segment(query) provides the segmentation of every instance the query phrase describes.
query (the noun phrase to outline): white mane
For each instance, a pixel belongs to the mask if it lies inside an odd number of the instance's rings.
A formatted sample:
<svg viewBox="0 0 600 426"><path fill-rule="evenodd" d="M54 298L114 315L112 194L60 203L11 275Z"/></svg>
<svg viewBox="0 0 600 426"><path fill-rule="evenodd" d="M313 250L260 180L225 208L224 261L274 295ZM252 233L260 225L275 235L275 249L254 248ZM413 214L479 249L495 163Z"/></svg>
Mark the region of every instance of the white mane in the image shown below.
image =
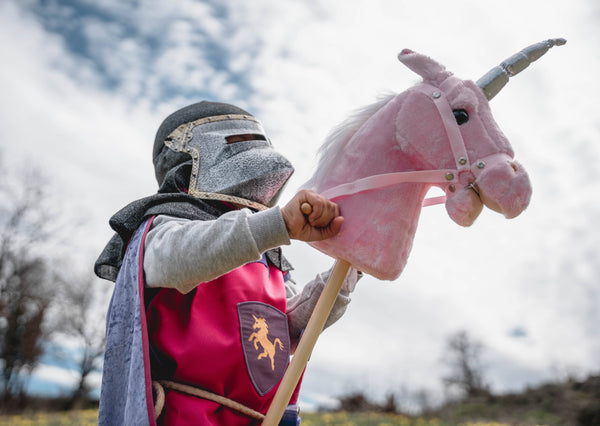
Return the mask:
<svg viewBox="0 0 600 426"><path fill-rule="evenodd" d="M344 150L348 142L363 124L374 114L394 98L398 94L393 93L389 94L380 95L375 103L363 107L356 110L345 120L333 128L327 136L318 152L318 163L317 170L308 182L303 186L307 188L313 188L314 184L322 180L323 176L328 172L329 166Z"/></svg>

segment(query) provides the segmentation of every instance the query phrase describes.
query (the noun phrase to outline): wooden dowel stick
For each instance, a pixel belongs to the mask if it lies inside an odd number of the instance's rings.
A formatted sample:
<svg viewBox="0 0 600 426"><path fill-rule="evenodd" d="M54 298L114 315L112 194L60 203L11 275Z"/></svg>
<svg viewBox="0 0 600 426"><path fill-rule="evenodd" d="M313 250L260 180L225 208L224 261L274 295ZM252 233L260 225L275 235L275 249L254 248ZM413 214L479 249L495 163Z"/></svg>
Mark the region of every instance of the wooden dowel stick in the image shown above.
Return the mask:
<svg viewBox="0 0 600 426"><path fill-rule="evenodd" d="M344 260L337 260L326 284L311 316L293 357L286 371L265 418L262 424L264 426L277 426L279 423L309 359L318 338L332 309L338 294L351 265L351 264Z"/></svg>
<svg viewBox="0 0 600 426"><path fill-rule="evenodd" d="M306 202L304 202L303 204L302 202L301 209L302 213L306 215L310 215L312 212L312 205Z"/></svg>

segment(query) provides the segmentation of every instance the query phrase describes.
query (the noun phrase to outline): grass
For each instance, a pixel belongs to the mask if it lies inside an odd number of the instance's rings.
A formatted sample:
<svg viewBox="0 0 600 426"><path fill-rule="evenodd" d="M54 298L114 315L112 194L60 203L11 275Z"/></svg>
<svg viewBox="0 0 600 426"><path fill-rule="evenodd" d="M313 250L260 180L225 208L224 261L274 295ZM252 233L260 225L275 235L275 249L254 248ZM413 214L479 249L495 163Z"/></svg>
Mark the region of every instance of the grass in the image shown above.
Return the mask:
<svg viewBox="0 0 600 426"><path fill-rule="evenodd" d="M91 409L87 410L83 410L64 412L55 412L51 413L37 412L26 413L18 415L10 415L0 416L0 426L68 426L74 425L88 426L97 425L98 421L98 413L97 409Z"/></svg>
<svg viewBox="0 0 600 426"><path fill-rule="evenodd" d="M335 413L302 413L302 426L510 426L504 423L490 422L445 423L435 419L411 418L396 414L374 413L356 413L339 412ZM84 426L97 424L98 416L96 409L56 413L49 413L33 412L28 414L0 416L0 426L55 426L80 425Z"/></svg>
<svg viewBox="0 0 600 426"><path fill-rule="evenodd" d="M301 413L302 422L300 426L364 426L369 425L392 426L442 426L438 421L429 421L422 419L411 419L405 416L396 414L374 413L359 413L337 412L335 413Z"/></svg>
<svg viewBox="0 0 600 426"><path fill-rule="evenodd" d="M472 422L450 423L441 421L437 419L411 418L402 415L396 414L377 413L373 412L369 413L359 413L338 412L334 413L307 413L301 414L302 421L300 426L514 426L514 423L509 424L494 422Z"/></svg>

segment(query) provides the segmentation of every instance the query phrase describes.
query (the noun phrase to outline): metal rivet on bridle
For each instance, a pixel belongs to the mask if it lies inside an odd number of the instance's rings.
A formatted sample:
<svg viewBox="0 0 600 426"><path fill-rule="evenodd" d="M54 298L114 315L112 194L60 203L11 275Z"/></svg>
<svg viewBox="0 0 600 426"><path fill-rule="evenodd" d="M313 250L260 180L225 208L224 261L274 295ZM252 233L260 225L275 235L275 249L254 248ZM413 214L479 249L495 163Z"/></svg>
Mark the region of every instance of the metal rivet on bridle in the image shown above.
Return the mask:
<svg viewBox="0 0 600 426"><path fill-rule="evenodd" d="M467 163L467 159L463 157L460 157L458 161L460 165L465 165Z"/></svg>
<svg viewBox="0 0 600 426"><path fill-rule="evenodd" d="M485 163L484 161L480 161L477 163L477 167L481 169L483 169L485 167Z"/></svg>
<svg viewBox="0 0 600 426"><path fill-rule="evenodd" d="M455 192L456 188L455 189L455 185L451 184L448 188L450 192Z"/></svg>
<svg viewBox="0 0 600 426"><path fill-rule="evenodd" d="M445 176L447 180L453 180L454 178L454 177L453 173L447 173Z"/></svg>
<svg viewBox="0 0 600 426"><path fill-rule="evenodd" d="M435 93L434 91L432 95L433 97L433 98L437 99L441 97L441 93L439 91L435 91Z"/></svg>

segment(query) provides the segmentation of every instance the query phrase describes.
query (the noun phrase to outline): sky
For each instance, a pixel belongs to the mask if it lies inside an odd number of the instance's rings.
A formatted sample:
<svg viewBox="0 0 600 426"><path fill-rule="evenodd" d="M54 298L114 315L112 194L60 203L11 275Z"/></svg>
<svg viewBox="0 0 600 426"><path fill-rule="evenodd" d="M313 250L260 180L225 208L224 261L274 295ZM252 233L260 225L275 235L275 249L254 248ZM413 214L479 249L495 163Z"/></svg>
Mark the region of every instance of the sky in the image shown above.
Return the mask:
<svg viewBox="0 0 600 426"><path fill-rule="evenodd" d="M0 154L5 162L39 165L48 176L56 204L65 208L64 218L85 217L85 226L74 231L73 268L89 269L111 234L107 219L127 203L157 191L150 157L155 133L162 119L178 108L202 100L230 102L258 116L278 150L292 161L296 170L280 203L284 203L315 172L317 152L329 131L353 111L376 100L380 94L404 91L421 79L399 63L396 56L404 47L433 57L460 78L475 80L523 47L550 38L565 37L567 45L554 48L512 81L490 104L496 120L532 180L533 197L527 210L511 221L486 208L471 228L463 228L452 222L441 205L423 208L408 265L393 283L366 276L357 286L345 317L320 336L305 376L300 402L307 408L330 403L339 395L361 389L377 399L392 391L406 396L423 389L435 398L443 397L441 378L448 372L443 361L448 337L461 330L483 344L482 363L492 390L505 393L570 375L580 377L599 371L600 349L599 225L600 209L600 118L596 102L596 80L600 70L600 7L595 0L479 2L372 0L237 1L0 0L0 94ZM295 266L294 277L300 285L335 261L304 243L294 242L283 250ZM64 377L56 365L43 365L38 372L44 379Z"/></svg>

